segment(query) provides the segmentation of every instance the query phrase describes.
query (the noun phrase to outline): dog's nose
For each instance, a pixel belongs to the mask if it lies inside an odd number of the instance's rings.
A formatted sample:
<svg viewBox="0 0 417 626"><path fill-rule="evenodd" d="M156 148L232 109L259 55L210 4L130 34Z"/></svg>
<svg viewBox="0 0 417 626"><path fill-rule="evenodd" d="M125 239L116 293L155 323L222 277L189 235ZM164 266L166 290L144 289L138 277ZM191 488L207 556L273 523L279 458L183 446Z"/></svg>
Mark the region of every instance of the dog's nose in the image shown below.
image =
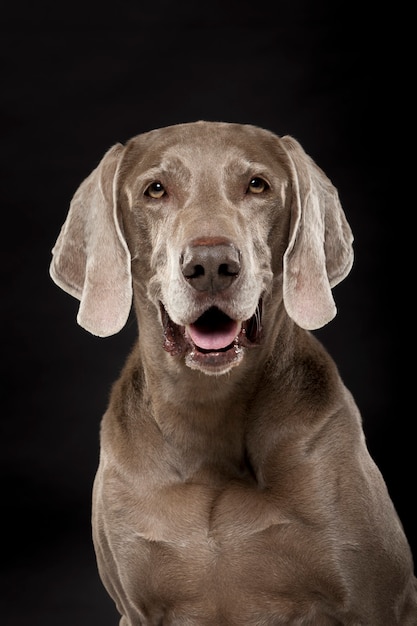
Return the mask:
<svg viewBox="0 0 417 626"><path fill-rule="evenodd" d="M236 278L240 271L240 252L232 243L225 240L213 238L194 242L186 248L181 257L181 268L183 275L194 288L199 291L209 291L213 293L228 288Z"/></svg>

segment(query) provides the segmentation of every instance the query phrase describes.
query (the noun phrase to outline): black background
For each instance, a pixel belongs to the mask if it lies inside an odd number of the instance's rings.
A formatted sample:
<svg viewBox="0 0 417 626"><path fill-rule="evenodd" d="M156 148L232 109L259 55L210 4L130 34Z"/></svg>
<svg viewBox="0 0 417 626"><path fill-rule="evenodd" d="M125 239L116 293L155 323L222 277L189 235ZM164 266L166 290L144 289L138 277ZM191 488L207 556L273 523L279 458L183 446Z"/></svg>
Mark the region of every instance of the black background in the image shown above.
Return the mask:
<svg viewBox="0 0 417 626"><path fill-rule="evenodd" d="M111 385L120 371L137 331L133 318L119 335L105 339L94 338L76 324L77 302L54 285L48 272L52 249L74 192L112 144L156 127L201 119L250 123L296 137L335 184L355 236L355 263L351 273L334 291L339 315L318 334L335 359L362 412L368 445L384 476L412 548L417 553L416 513L414 509L415 467L411 449L413 413L406 408L407 378L399 346L404 343L405 323L397 312L398 300L406 298L397 286L395 265L403 263L395 223L402 206L394 206L390 195L396 184L394 134L407 123L400 110L402 92L397 70L401 55L401 40L393 51L392 39L400 28L393 15L370 10L364 16L359 5L323 1L252 3L242 0L205 3L156 0L152 2L63 4L56 2L16 2L1 19L1 109L2 237L1 254L2 370L1 453L3 546L0 618L6 626L116 626L118 617L98 578L90 533L91 487L97 465L99 425Z"/></svg>

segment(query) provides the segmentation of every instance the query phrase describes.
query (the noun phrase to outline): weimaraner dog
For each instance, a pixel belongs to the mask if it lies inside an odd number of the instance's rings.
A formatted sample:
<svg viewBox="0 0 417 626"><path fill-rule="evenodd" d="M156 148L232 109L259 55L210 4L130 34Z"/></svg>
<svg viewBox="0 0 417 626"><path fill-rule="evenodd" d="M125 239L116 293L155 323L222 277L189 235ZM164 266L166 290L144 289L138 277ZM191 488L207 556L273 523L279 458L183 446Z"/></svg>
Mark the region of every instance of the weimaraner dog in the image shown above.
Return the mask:
<svg viewBox="0 0 417 626"><path fill-rule="evenodd" d="M80 300L77 322L93 334L104 338L123 329L133 304L140 335L113 390L101 426L101 455L93 491L92 526L99 573L121 616L120 626L230 626L417 626L417 591L411 549L380 472L367 450L359 412L331 357L312 332L330 321L337 314L331 289L346 277L353 263L352 234L334 186L294 138L249 125L200 121L152 130L112 147L76 191L52 254L51 275L58 286Z"/></svg>

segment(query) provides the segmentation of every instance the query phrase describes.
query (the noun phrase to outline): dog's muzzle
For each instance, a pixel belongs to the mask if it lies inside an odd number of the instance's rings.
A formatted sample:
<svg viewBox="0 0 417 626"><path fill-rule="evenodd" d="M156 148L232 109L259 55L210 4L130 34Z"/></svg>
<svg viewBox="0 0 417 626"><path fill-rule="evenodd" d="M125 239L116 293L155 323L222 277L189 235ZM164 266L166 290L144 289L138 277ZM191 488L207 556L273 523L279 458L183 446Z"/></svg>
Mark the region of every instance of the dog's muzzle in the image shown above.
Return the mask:
<svg viewBox="0 0 417 626"><path fill-rule="evenodd" d="M161 313L164 330L164 349L172 355L185 356L185 362L191 369L198 369L210 374L222 374L241 362L244 352L244 348L259 345L261 336L262 301L260 300L254 314L247 320L234 319L223 311L221 303L227 300L227 291L239 276L241 269L240 251L228 240L221 238L208 238L193 241L184 251L180 259L181 272L185 280L196 292L196 297L209 303L196 320L189 324L182 326L175 324L170 318L164 306L161 302Z"/></svg>

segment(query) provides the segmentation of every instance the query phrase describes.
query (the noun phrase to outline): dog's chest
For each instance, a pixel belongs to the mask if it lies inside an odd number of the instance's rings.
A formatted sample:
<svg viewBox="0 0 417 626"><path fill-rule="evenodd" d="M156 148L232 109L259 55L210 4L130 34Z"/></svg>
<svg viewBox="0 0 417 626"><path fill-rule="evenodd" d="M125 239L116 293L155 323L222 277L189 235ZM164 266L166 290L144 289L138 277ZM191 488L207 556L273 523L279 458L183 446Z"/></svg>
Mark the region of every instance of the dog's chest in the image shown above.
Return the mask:
<svg viewBox="0 0 417 626"><path fill-rule="evenodd" d="M231 511L215 512L211 521L209 511L205 527L196 528L192 523L184 524L184 531L176 539L151 541L137 537L131 544L131 553L126 555L126 535L118 540L124 547L119 559L119 571L129 571L129 588L130 601L147 615L163 615L165 624L188 623L195 626L219 624L244 624L255 626L259 624L300 623L309 615L317 615L318 623L325 624L321 597L332 595L336 604L343 592L337 581L337 572L333 568L329 556L327 568L318 567L315 554L324 553L325 545L311 534L307 536L283 523L250 533L245 516L251 506L246 494L236 494L236 500L231 506L235 511L234 521L226 520ZM195 514L184 508L182 512L184 521ZM256 522L257 513L252 511L251 524Z"/></svg>
<svg viewBox="0 0 417 626"><path fill-rule="evenodd" d="M274 619L300 620L311 610L319 610L319 598L327 594L337 577L331 566L329 547L324 536L312 528L306 533L306 525L280 506L267 490L260 487L248 452L240 442L221 460L207 447L206 454L189 454L188 462L177 467L179 450L167 454L171 446L167 443L163 462L164 467L171 466L171 473L164 484L155 485L142 494L127 490L111 473L106 476L106 493L101 512L111 533L99 540L101 545L109 543L110 552L116 554L119 571L128 573L130 601L148 615L164 615L164 623L182 623L169 620L173 614L178 619L196 615L195 624L243 623L247 624L274 623ZM327 551L327 567L323 570L316 561ZM114 491L110 499L108 489L112 482ZM336 597L341 590L336 588L333 593ZM317 578L317 571L325 573Z"/></svg>
<svg viewBox="0 0 417 626"><path fill-rule="evenodd" d="M267 452L271 437L257 435L242 418L242 409L235 408L208 423L208 415L201 414L182 429L178 413L167 411L157 425L146 412L142 413L141 424L135 422L137 434L128 469L125 455L119 456L120 465L125 464L121 473L112 462L104 463L107 456L104 451L95 489L95 518L100 521L95 527L95 543L117 560L119 575L127 581L129 601L145 615L155 615L155 620L142 623L188 623L192 625L239 623L252 624L299 623L311 611L320 611L320 598L340 594L337 572L332 569L330 540L315 525L292 509L280 487L275 491L266 485L259 459L271 459ZM104 428L103 449L111 446L110 429ZM276 466L276 475L289 475L287 458L284 471ZM317 563L326 553L326 568Z"/></svg>

